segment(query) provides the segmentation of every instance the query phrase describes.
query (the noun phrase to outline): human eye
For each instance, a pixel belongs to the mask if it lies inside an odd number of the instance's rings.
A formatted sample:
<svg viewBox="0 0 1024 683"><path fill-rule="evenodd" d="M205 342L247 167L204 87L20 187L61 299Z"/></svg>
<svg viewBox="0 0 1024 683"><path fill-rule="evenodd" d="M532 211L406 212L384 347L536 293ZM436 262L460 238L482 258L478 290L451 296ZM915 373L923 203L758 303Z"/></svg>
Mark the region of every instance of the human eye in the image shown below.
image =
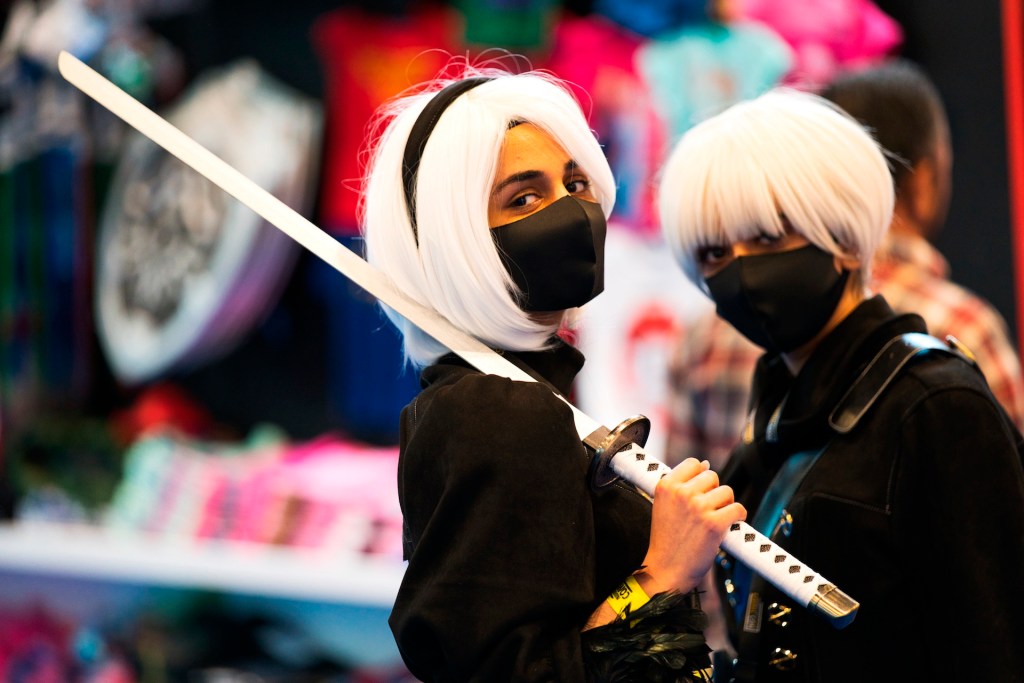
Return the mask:
<svg viewBox="0 0 1024 683"><path fill-rule="evenodd" d="M586 176L577 176L565 183L565 188L570 194L577 195L590 195L591 186L591 182Z"/></svg>
<svg viewBox="0 0 1024 683"><path fill-rule="evenodd" d="M779 235L772 235L761 231L754 239L754 243L761 247L770 248L781 245L785 236Z"/></svg>
<svg viewBox="0 0 1024 683"><path fill-rule="evenodd" d="M696 261L703 267L713 268L720 265L731 256L731 250L726 247L719 245L705 245L697 249L696 254Z"/></svg>
<svg viewBox="0 0 1024 683"><path fill-rule="evenodd" d="M540 195L535 192L527 191L515 195L508 203L508 207L514 209L525 209L540 201Z"/></svg>

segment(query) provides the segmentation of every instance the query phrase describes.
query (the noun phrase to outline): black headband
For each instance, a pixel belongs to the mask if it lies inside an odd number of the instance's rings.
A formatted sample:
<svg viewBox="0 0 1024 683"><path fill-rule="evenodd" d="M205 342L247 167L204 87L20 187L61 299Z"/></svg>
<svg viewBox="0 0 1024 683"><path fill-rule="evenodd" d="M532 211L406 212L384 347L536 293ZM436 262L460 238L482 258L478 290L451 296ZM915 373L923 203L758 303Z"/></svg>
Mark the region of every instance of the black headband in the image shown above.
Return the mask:
<svg viewBox="0 0 1024 683"><path fill-rule="evenodd" d="M440 117L450 104L462 94L483 83L494 79L490 77L471 77L450 84L438 92L427 104L419 115L410 132L404 151L402 174L406 204L415 240L418 246L418 232L415 214L415 188L421 157L428 139Z"/></svg>

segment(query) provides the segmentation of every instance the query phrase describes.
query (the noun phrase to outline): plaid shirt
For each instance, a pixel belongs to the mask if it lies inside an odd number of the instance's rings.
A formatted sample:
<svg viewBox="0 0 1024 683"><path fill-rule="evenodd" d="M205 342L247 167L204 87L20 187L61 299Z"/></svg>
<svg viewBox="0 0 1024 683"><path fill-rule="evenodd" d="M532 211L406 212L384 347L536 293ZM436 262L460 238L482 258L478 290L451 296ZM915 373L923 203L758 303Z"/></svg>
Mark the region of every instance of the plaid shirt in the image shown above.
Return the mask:
<svg viewBox="0 0 1024 683"><path fill-rule="evenodd" d="M873 263L873 283L875 291L882 294L895 311L916 312L924 318L931 334L941 339L952 334L972 351L995 396L1019 428L1024 428L1024 386L1019 359L1008 338L1006 322L986 301L948 280L949 263L922 237L889 233ZM672 466L688 457L709 460L715 469L724 465L744 426L754 365L763 352L713 313L687 326L671 361L669 376L669 425L665 461Z"/></svg>

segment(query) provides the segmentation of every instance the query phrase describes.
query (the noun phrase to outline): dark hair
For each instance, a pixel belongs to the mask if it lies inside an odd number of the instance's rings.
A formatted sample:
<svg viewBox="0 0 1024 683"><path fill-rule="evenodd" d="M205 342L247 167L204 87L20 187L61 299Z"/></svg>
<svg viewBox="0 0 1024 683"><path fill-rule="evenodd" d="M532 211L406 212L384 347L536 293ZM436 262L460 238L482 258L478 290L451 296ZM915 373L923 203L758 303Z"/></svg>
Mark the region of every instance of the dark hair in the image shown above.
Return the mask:
<svg viewBox="0 0 1024 683"><path fill-rule="evenodd" d="M900 187L916 163L932 154L940 125L946 125L945 112L938 90L921 68L905 60L895 60L877 67L840 75L821 91L821 96L835 103L869 129L880 145L889 153L898 157L891 160L890 167L896 188Z"/></svg>

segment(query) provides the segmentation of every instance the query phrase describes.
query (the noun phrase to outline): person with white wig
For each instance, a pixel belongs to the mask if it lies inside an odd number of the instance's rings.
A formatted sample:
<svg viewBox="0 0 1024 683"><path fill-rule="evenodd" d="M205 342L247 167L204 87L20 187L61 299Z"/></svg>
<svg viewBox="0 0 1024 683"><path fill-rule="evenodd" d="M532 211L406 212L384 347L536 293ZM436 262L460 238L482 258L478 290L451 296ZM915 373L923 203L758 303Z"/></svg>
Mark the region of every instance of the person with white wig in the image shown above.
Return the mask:
<svg viewBox="0 0 1024 683"><path fill-rule="evenodd" d="M382 133L371 154L364 195L363 224L367 255L402 291L507 357L538 382L517 382L479 372L391 311L385 309L403 335L406 358L421 369L422 391L401 415L398 485L404 520L404 549L408 565L389 622L404 660L413 674L426 681L687 681L705 678L709 657L701 629L705 620L692 591L708 570L728 527L746 514L704 461L686 460L660 481L654 503L625 482L593 491L587 481L588 455L576 432L570 408L555 394L567 395L584 358L558 335L576 310L603 290L604 225L615 198L613 174L576 101L560 81L537 73L516 74L468 68L462 79L437 81L392 103L382 116Z"/></svg>
<svg viewBox="0 0 1024 683"><path fill-rule="evenodd" d="M685 274L714 301L718 315L765 351L754 372L748 421L721 477L753 516L752 525L777 540L861 603L856 620L841 631L791 606L793 602L724 554L715 565L716 577L737 659L716 669L716 681L809 681L824 682L942 680L950 676L989 681L1024 681L1024 590L1024 474L1021 437L961 344L931 337L917 314L896 315L882 297L868 292L872 259L890 223L895 198L884 152L858 123L826 100L811 94L777 90L732 107L692 128L675 145L659 177L659 211L664 235Z"/></svg>

